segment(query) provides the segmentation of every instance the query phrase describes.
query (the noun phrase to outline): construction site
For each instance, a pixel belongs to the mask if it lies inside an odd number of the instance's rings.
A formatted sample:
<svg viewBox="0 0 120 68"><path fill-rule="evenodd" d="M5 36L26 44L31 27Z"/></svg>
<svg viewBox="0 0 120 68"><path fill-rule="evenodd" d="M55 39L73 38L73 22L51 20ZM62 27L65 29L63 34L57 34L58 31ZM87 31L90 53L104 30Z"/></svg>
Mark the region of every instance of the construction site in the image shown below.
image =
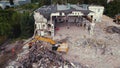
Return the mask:
<svg viewBox="0 0 120 68"><path fill-rule="evenodd" d="M84 5L66 4L68 5L57 5L43 6L35 10L34 13L35 24L34 33L33 37L24 40L18 41L12 44L9 44L5 47L1 48L0 59L0 63L3 68L120 68L120 24L116 24L113 20L113 19L105 15L103 15L104 10L104 6L86 5L82 4ZM8 49L8 46L12 46L10 47ZM2 63L5 62L7 63Z"/></svg>

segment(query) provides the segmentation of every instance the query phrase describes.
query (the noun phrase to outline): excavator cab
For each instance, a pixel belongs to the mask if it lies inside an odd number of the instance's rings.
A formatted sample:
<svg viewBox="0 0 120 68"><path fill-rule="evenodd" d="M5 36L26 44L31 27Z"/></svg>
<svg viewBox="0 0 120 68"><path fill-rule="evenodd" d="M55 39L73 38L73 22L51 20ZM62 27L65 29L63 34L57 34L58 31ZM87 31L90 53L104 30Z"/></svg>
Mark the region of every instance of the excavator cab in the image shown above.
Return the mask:
<svg viewBox="0 0 120 68"><path fill-rule="evenodd" d="M52 46L52 50L57 51L57 49L61 46L57 44L56 44Z"/></svg>

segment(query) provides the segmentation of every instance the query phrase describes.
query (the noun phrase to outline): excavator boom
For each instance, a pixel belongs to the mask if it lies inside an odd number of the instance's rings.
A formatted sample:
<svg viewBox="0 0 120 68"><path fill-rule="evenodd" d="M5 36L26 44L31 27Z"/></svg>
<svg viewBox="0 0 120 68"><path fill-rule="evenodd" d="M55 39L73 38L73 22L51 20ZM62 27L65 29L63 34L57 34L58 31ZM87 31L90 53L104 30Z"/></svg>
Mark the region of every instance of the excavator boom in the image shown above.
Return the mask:
<svg viewBox="0 0 120 68"><path fill-rule="evenodd" d="M55 42L55 41L50 38L38 36L34 36L34 38L30 41L29 45L31 48L32 44L33 43L37 41L44 41L49 43L53 45L52 49L53 51L55 47L55 50L59 51L60 52L66 52L67 54L68 48L68 44L67 43L63 43L59 44ZM57 48L58 49L56 49L56 48Z"/></svg>
<svg viewBox="0 0 120 68"><path fill-rule="evenodd" d="M53 45L57 43L55 41L51 39L46 37L36 36L33 38L36 40L48 42Z"/></svg>

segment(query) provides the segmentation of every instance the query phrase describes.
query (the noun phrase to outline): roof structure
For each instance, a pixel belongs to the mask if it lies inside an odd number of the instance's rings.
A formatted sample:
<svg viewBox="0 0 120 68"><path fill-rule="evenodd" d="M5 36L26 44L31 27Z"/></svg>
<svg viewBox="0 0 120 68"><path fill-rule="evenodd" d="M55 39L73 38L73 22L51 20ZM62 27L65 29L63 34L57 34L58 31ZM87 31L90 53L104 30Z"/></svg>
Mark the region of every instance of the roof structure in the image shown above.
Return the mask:
<svg viewBox="0 0 120 68"><path fill-rule="evenodd" d="M80 6L76 5L66 4L68 5L53 5L47 6L43 6L36 10L34 11L36 12L40 12L40 14L42 14L45 18L50 19L50 15L51 13L62 12L66 14L66 15L70 13L72 13L72 11L79 11L83 13L85 15L87 15L91 12L93 12Z"/></svg>

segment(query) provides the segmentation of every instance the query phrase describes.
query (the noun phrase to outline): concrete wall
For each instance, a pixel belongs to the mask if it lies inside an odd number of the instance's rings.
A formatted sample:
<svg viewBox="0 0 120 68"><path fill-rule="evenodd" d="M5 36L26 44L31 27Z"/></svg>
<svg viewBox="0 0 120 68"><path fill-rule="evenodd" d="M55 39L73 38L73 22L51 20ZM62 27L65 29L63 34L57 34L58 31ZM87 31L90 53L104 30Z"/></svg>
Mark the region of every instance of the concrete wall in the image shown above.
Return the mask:
<svg viewBox="0 0 120 68"><path fill-rule="evenodd" d="M103 13L104 11L104 7L102 6L90 6L87 8L95 13L94 16L95 23L96 22L101 22Z"/></svg>
<svg viewBox="0 0 120 68"><path fill-rule="evenodd" d="M46 32L47 28L47 19L42 16L39 12L34 12L35 25L36 28L35 28L37 31L37 35L43 36L47 35L47 30Z"/></svg>
<svg viewBox="0 0 120 68"><path fill-rule="evenodd" d="M55 28L54 23L55 25L55 21L52 20L52 17L55 16L61 16L59 12L53 13L52 12L50 16L51 18L49 21L45 18L44 18L42 14L39 13L41 12L34 12L34 16L36 29L37 31L37 35L43 36L47 36L54 37L55 30L54 26ZM74 11L70 14L67 15L70 16L84 16L84 14L80 12L76 11ZM94 13L92 12L87 15L89 16L93 16L94 18ZM65 16L64 12L63 14L62 12L62 16ZM74 22L74 19L73 20Z"/></svg>

